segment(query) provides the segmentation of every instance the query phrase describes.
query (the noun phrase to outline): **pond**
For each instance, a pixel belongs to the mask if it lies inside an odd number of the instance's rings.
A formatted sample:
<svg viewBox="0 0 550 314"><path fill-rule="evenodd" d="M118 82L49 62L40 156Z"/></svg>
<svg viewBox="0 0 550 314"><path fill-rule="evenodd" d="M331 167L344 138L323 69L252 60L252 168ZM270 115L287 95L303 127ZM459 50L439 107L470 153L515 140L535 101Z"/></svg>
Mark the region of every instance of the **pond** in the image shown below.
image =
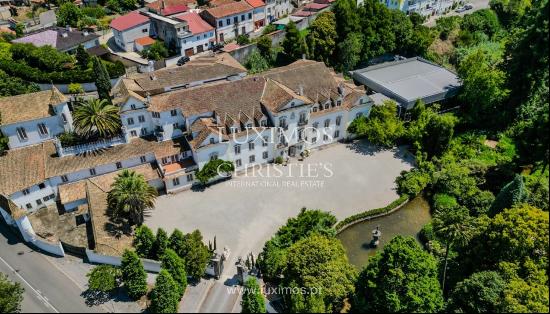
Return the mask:
<svg viewBox="0 0 550 314"><path fill-rule="evenodd" d="M431 217L429 205L427 201L421 197L417 197L409 202L400 209L389 215L371 220L361 222L349 227L340 233L337 237L342 243L347 253L350 263L359 268L363 268L366 264L369 257L372 256L396 235L408 236L412 236L418 239L418 233L424 225L430 221ZM372 239L372 232L378 225L382 234L378 248L373 248L369 245Z"/></svg>

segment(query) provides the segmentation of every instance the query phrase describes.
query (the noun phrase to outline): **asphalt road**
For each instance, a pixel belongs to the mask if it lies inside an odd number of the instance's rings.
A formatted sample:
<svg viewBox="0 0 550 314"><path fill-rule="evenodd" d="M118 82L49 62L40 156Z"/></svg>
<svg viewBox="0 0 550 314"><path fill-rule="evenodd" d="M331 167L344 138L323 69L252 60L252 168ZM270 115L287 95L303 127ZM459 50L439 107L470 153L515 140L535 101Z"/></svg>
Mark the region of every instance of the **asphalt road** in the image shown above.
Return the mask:
<svg viewBox="0 0 550 314"><path fill-rule="evenodd" d="M473 9L464 11L460 13L458 13L453 10L447 14L446 15L438 16L431 17L424 25L431 27L436 25L436 22L437 18L441 17L456 16L464 16L464 15L473 13L474 11L486 8L489 8L489 0L466 0L465 3L472 3L474 7Z"/></svg>
<svg viewBox="0 0 550 314"><path fill-rule="evenodd" d="M90 308L84 302L84 298L80 297L81 289L58 268L54 265L42 255L43 253L37 252L21 242L20 240L0 218L0 271L8 276L12 281L19 282L25 290L22 306L22 312L56 313L75 312L91 313L101 311L98 307Z"/></svg>

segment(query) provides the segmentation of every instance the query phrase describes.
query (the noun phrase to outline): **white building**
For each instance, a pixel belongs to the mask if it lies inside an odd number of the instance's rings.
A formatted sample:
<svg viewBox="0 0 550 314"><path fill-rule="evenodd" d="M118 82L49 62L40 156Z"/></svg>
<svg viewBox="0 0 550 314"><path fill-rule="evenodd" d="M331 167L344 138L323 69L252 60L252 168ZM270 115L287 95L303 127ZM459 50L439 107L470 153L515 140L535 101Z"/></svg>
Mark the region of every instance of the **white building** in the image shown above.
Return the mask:
<svg viewBox="0 0 550 314"><path fill-rule="evenodd" d="M267 23L270 23L285 16L291 14L294 9L294 7L291 0L266 0L266 11Z"/></svg>
<svg viewBox="0 0 550 314"><path fill-rule="evenodd" d="M253 13L253 18L255 30L259 29L266 25L267 22L266 17L266 5L264 1L260 0L246 0L247 3L254 8Z"/></svg>
<svg viewBox="0 0 550 314"><path fill-rule="evenodd" d="M136 11L133 11L125 15L119 17L112 20L110 24L116 44L125 51L130 52L136 50L135 45L135 41L140 38L147 37L151 34L150 23L150 18Z"/></svg>
<svg viewBox="0 0 550 314"><path fill-rule="evenodd" d="M253 16L254 8L245 1L240 1L238 2L232 2L204 10L200 13L202 18L208 22L211 25L216 28L216 38L217 42L226 42L238 37L239 35L248 34L254 31L254 21Z"/></svg>
<svg viewBox="0 0 550 314"><path fill-rule="evenodd" d="M194 54L209 50L215 41L215 28L205 21L195 12L187 12L182 14L174 16L175 19L187 22L189 32L189 36L181 39L181 55L185 55L190 56Z"/></svg>
<svg viewBox="0 0 550 314"><path fill-rule="evenodd" d="M424 16L437 15L443 14L451 10L453 5L456 0L380 0L380 2L385 4L388 8L400 10L408 14L412 13L414 12Z"/></svg>
<svg viewBox="0 0 550 314"><path fill-rule="evenodd" d="M129 169L142 174L150 184L169 193L190 188L196 181L195 173L211 160L221 159L233 162L237 171L271 162L277 157L297 156L307 151L348 138L347 127L355 117L369 114L372 102L363 89L340 77L321 62L302 60L287 66L275 69L258 76L212 83L143 96L135 80L122 80L113 89L114 103L120 107L120 114L123 125L121 136L99 142L73 147L63 147L59 141L51 140L17 149L10 149L0 160L0 194L25 211L32 211L59 201L68 212L83 204L87 194L83 180L92 182L106 192L120 170Z"/></svg>
<svg viewBox="0 0 550 314"><path fill-rule="evenodd" d="M72 117L67 103L68 99L54 87L50 90L37 92L8 97L4 97L0 99L0 110L1 118L0 130L9 140L8 146L10 149L33 145L50 139L66 131L72 130Z"/></svg>

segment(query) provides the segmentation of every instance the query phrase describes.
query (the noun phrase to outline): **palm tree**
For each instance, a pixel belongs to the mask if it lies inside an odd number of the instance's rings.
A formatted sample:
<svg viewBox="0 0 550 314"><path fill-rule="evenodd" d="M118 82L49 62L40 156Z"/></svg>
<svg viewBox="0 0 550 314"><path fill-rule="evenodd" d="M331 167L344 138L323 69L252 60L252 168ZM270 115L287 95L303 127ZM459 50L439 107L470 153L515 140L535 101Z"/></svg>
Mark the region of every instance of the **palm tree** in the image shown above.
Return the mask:
<svg viewBox="0 0 550 314"><path fill-rule="evenodd" d="M113 184L107 198L109 207L112 211L113 216L116 218L124 217L129 219L130 223L140 225L143 223L145 213L154 207L155 200L158 195L157 190L146 182L143 175L125 169L118 176Z"/></svg>
<svg viewBox="0 0 550 314"><path fill-rule="evenodd" d="M453 245L463 246L467 244L473 236L474 228L473 218L469 214L468 208L462 207L457 207L455 208L436 211L433 218L432 223L433 229L436 235L445 242L446 250L444 260L443 275L442 273L441 286L443 291L445 291L445 284L449 253Z"/></svg>
<svg viewBox="0 0 550 314"><path fill-rule="evenodd" d="M117 134L120 130L121 124L118 107L110 104L105 100L95 99L92 99L80 102L75 108L73 115L74 119L74 122L77 132L86 136L90 136L96 133L101 137Z"/></svg>

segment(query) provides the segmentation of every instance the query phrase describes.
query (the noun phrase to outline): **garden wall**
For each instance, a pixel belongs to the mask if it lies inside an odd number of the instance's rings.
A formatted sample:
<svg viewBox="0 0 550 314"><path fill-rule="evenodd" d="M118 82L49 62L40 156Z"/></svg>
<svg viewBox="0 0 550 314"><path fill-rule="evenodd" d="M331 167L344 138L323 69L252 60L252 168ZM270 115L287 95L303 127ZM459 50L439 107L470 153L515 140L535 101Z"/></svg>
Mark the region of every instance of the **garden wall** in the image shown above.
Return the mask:
<svg viewBox="0 0 550 314"><path fill-rule="evenodd" d="M116 266L120 266L122 258L118 256L112 256L99 254L91 250L86 249L86 255L89 262L99 264L106 264ZM160 273L161 263L157 261L145 259L141 259L143 265L145 270L149 272Z"/></svg>
<svg viewBox="0 0 550 314"><path fill-rule="evenodd" d="M85 92L90 92L97 91L97 87L96 87L94 82L90 82L86 83L80 83ZM69 84L54 84L57 89L61 92L65 94L69 94L68 89ZM50 90L51 88L51 84L49 83L38 83L37 85L39 86L41 90ZM115 78L117 79L111 79L111 86L114 86L120 78Z"/></svg>

